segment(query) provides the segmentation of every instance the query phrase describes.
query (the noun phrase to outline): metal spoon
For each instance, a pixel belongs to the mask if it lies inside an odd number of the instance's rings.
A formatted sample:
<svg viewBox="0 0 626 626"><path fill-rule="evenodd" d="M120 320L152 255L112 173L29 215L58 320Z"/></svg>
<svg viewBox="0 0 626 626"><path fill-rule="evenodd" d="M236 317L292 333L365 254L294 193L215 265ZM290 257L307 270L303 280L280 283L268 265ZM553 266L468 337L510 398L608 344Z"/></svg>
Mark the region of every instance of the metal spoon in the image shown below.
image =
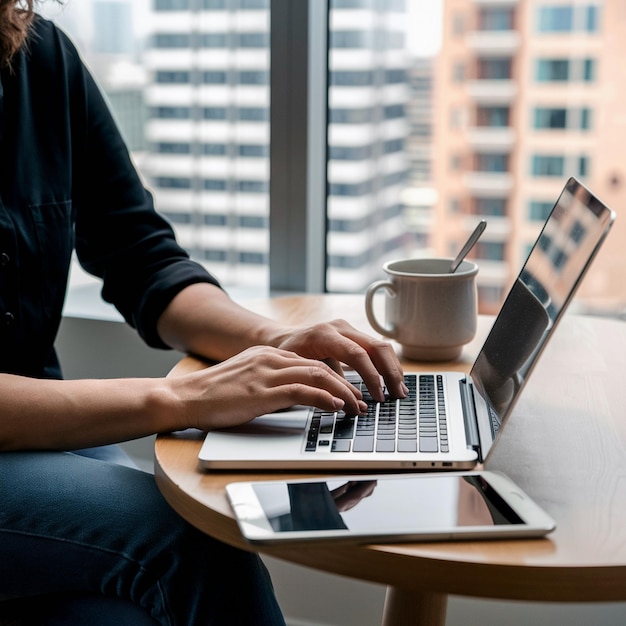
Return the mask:
<svg viewBox="0 0 626 626"><path fill-rule="evenodd" d="M487 224L486 220L481 220L476 227L450 266L449 273L454 273L463 260L478 240L485 229Z"/></svg>

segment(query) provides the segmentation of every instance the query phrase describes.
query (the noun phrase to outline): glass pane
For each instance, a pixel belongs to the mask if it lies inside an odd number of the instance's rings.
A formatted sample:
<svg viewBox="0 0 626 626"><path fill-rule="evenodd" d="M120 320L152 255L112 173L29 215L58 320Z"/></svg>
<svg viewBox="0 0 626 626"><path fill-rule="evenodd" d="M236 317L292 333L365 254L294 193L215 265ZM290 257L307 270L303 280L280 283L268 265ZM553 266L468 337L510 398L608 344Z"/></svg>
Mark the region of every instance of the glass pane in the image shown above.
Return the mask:
<svg viewBox="0 0 626 626"><path fill-rule="evenodd" d="M61 6L46 2L42 7L75 40L107 97L147 186L154 192L157 209L171 221L180 242L194 258L216 274L225 285L266 290L268 285L269 68L269 0L81 0Z"/></svg>
<svg viewBox="0 0 626 626"><path fill-rule="evenodd" d="M331 0L330 7L328 216L327 261L327 290L333 291L363 292L368 283L377 278L383 261L409 254L415 245L416 237L407 231L403 215L402 194L407 185L410 165L407 156L407 143L410 135L408 114L410 81L426 102L432 89L429 65L411 75L407 61L406 15L408 6L403 1L395 2ZM429 111L425 108L423 121L416 120L414 130L417 141L426 144L430 141ZM429 177L428 155L424 154L421 162L416 154L415 167L417 177Z"/></svg>

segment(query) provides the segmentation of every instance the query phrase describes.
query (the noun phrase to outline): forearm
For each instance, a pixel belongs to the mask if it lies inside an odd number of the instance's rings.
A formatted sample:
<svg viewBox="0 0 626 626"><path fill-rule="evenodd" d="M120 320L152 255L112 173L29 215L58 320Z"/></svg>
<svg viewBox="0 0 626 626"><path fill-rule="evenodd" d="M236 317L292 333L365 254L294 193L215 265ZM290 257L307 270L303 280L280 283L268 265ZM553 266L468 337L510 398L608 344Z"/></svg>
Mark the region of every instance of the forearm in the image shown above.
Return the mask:
<svg viewBox="0 0 626 626"><path fill-rule="evenodd" d="M37 449L74 449L122 441L160 432L174 430L182 425L176 422L180 414L176 409L176 403L163 379L140 379L74 380L70 381L42 380L4 374L0 374L0 450Z"/></svg>
<svg viewBox="0 0 626 626"><path fill-rule="evenodd" d="M194 353L219 361L224 360L252 346L259 345L268 345L277 346L286 330L284 326L240 306L218 287L205 283L198 283L188 287L177 295L166 309L159 320L158 331L161 339L171 347L186 353Z"/></svg>

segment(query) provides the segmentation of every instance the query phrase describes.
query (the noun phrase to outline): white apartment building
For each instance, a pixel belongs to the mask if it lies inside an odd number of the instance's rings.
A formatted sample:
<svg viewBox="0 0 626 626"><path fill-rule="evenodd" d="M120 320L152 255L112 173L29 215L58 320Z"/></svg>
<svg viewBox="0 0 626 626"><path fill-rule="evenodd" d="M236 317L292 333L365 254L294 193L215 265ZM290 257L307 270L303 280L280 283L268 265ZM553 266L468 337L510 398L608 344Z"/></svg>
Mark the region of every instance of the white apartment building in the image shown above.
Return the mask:
<svg viewBox="0 0 626 626"><path fill-rule="evenodd" d="M157 198L159 210L172 221L181 242L195 258L207 264L226 284L257 287L268 284L270 51L269 0L156 0L152 12L153 33L143 61L151 76L145 95L149 118L145 129L150 152L142 168ZM383 260L403 254L408 242L399 198L408 174L405 155L407 87L403 0L333 0L330 13L329 94L329 127L310 130L328 134L327 289L342 291L362 291L378 274Z"/></svg>

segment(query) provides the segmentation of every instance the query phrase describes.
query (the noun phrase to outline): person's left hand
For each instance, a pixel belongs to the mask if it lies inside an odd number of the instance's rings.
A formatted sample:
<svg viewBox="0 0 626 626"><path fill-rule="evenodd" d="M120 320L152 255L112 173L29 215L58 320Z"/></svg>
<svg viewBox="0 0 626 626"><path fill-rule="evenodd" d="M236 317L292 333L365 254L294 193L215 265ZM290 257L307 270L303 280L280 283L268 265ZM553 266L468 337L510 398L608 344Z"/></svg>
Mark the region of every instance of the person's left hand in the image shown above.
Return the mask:
<svg viewBox="0 0 626 626"><path fill-rule="evenodd" d="M396 398L405 397L408 391L404 383L402 369L398 358L392 346L389 342L376 339L357 330L344 320L337 320L292 328L278 340L276 347L297 353L302 356L325 361L331 368L340 373L343 371L340 363L344 363L359 373L373 398L378 401L384 400L380 377L384 380L390 396Z"/></svg>

